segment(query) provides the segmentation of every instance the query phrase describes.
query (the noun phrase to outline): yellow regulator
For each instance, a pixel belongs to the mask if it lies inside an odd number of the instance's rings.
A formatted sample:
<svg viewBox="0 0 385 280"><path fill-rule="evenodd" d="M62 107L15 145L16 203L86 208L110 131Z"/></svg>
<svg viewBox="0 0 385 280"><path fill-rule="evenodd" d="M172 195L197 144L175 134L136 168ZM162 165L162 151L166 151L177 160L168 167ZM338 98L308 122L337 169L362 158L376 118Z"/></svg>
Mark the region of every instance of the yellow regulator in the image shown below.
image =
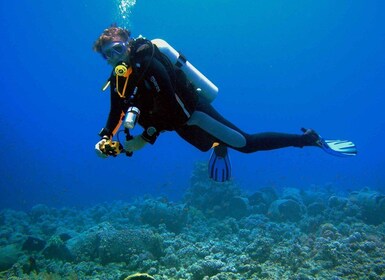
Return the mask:
<svg viewBox="0 0 385 280"><path fill-rule="evenodd" d="M115 69L115 73L117 76L124 77L128 77L128 75L132 72L128 70L131 70L129 69L128 69L126 64L124 63L121 64L116 66Z"/></svg>

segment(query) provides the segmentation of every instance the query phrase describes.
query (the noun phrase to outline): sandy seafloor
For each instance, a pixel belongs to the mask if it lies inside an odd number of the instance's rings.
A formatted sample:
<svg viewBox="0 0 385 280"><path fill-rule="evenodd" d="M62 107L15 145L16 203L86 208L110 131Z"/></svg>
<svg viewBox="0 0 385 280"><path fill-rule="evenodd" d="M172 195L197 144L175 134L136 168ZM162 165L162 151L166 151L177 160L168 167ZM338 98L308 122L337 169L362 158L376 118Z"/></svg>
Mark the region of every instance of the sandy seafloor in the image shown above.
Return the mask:
<svg viewBox="0 0 385 280"><path fill-rule="evenodd" d="M235 183L216 183L206 178L206 166L198 164L182 202L172 202L164 197L139 197L130 202L122 201L99 204L85 209L69 208L53 208L40 204L25 212L8 209L0 211L0 279L124 279L129 275L139 272L147 273L157 279L302 279L385 279L384 243L385 239L385 195L370 189L341 194L331 186L313 187L310 191L293 188L285 188L279 192L272 188L263 188L252 194L244 194Z"/></svg>

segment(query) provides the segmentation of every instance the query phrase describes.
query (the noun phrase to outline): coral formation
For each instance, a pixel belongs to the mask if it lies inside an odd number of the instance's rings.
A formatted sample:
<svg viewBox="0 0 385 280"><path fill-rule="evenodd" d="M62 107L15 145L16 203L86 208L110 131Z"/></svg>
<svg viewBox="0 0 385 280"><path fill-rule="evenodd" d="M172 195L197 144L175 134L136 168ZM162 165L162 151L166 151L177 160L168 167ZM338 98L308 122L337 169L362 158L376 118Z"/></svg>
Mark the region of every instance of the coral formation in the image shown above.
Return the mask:
<svg viewBox="0 0 385 280"><path fill-rule="evenodd" d="M156 227L161 224L165 224L168 230L178 233L185 226L187 219L187 212L185 209L184 205L175 205L164 200L156 200L148 199L143 202L141 214L140 216L143 223L151 225Z"/></svg>
<svg viewBox="0 0 385 280"><path fill-rule="evenodd" d="M103 203L87 209L51 208L41 204L34 207L28 213L6 209L0 211L0 279L134 279L127 276L152 277L157 280L176 279L206 280L243 279L385 279L385 273L385 238L384 195L376 191L365 189L344 195L333 191L330 187L313 191L294 188L285 188L280 191L264 187L249 195L244 193L233 183L220 184L204 179L202 166L198 166L192 179L191 187L187 191L183 202L173 203L164 198L140 198L130 202Z"/></svg>

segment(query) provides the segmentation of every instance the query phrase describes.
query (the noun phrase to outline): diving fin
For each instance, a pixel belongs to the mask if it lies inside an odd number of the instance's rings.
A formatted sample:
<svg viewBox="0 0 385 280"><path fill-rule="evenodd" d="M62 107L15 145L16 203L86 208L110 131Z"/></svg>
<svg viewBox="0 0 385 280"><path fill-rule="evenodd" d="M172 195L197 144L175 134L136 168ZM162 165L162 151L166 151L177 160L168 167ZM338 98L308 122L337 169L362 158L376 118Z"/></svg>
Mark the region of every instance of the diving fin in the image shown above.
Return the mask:
<svg viewBox="0 0 385 280"><path fill-rule="evenodd" d="M228 149L227 146L223 145L219 145L213 148L209 161L208 169L209 173L209 177L215 181L220 182L224 182L230 180L231 176L231 165L228 153Z"/></svg>
<svg viewBox="0 0 385 280"><path fill-rule="evenodd" d="M343 157L348 157L357 155L357 150L355 145L353 142L346 140L328 140L320 138L317 142L318 145L326 152L333 155Z"/></svg>
<svg viewBox="0 0 385 280"><path fill-rule="evenodd" d="M322 149L326 152L332 155L342 157L348 157L357 155L357 149L354 143L348 140L330 140L322 138L319 134L312 130L301 128L302 132L310 134L314 134L315 140L315 145L321 148Z"/></svg>

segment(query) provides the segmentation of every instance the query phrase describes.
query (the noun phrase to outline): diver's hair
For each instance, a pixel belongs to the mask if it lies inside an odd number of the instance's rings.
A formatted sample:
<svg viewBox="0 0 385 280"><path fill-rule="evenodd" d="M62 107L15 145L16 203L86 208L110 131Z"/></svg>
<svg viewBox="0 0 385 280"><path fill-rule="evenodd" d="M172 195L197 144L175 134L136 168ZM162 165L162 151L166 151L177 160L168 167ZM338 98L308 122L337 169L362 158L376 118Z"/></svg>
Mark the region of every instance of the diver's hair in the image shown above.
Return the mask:
<svg viewBox="0 0 385 280"><path fill-rule="evenodd" d="M116 24L112 24L109 28L105 29L101 35L99 37L94 43L93 48L93 50L97 52L101 52L102 46L107 43L115 41L122 41L126 42L130 40L131 32L132 31L117 26Z"/></svg>

